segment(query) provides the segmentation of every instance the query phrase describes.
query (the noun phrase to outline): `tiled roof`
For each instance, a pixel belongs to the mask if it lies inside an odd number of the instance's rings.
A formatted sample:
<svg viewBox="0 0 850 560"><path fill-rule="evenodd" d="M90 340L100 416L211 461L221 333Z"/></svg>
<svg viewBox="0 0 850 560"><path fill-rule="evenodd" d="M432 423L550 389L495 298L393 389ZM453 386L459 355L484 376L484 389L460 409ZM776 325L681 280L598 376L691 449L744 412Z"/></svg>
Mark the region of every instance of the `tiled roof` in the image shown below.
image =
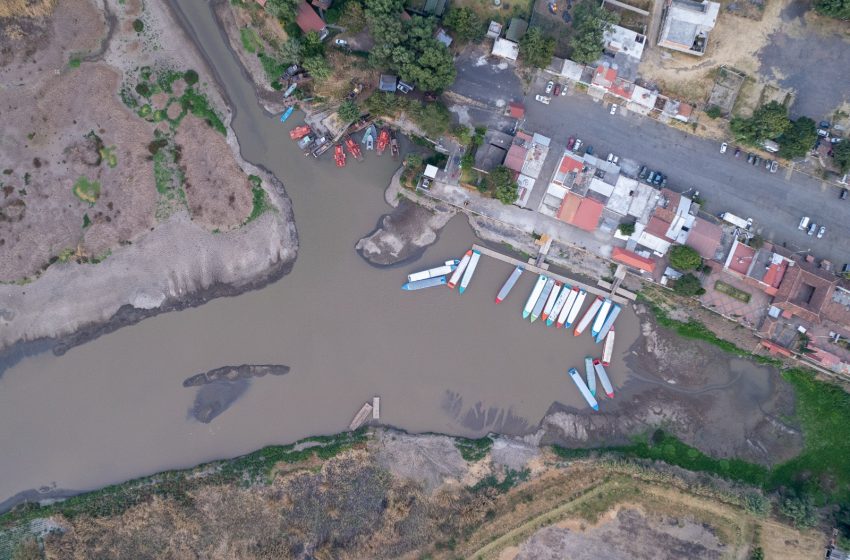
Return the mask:
<svg viewBox="0 0 850 560"><path fill-rule="evenodd" d="M313 31L319 32L326 28L325 23L313 9L305 0L303 0L299 3L296 18L296 23L301 30L306 33Z"/></svg>
<svg viewBox="0 0 850 560"><path fill-rule="evenodd" d="M581 197L573 193L567 193L563 200L557 216L561 220L568 223L572 223L575 216L581 203L582 199Z"/></svg>
<svg viewBox="0 0 850 560"><path fill-rule="evenodd" d="M519 119L523 117L525 113L525 108L523 104L518 102L512 102L509 104L510 112L510 117Z"/></svg>
<svg viewBox="0 0 850 560"><path fill-rule="evenodd" d="M572 223L576 226L587 231L594 231L597 227L604 208L604 205L597 201L588 198L584 198L581 203L575 216Z"/></svg>
<svg viewBox="0 0 850 560"><path fill-rule="evenodd" d="M579 161L574 159L567 155L564 155L561 162L559 169L560 173L576 172L581 170L583 167L583 163Z"/></svg>
<svg viewBox="0 0 850 560"><path fill-rule="evenodd" d="M614 247L612 254L612 258L613 260L624 264L633 268L649 272L653 271L656 264L654 260L641 256L631 251L618 247Z"/></svg>
<svg viewBox="0 0 850 560"><path fill-rule="evenodd" d="M734 271L742 275L747 275L757 251L749 246L742 243L736 244L734 253L729 263L729 269Z"/></svg>
<svg viewBox="0 0 850 560"><path fill-rule="evenodd" d="M689 233L685 244L697 251L704 259L713 259L722 238L722 229L717 225L709 222L701 218L697 217Z"/></svg>
<svg viewBox="0 0 850 560"><path fill-rule="evenodd" d="M504 164L508 168L518 172L521 171L525 161L527 152L528 150L525 148L516 144L513 144L508 151Z"/></svg>

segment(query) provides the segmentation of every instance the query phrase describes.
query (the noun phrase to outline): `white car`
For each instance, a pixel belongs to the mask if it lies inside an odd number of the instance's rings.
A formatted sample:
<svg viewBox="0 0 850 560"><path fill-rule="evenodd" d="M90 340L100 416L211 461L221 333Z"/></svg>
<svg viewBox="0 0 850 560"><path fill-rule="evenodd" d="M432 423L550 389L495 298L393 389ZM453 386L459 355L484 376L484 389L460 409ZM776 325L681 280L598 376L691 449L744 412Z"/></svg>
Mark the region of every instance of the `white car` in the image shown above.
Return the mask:
<svg viewBox="0 0 850 560"><path fill-rule="evenodd" d="M726 153L728 146L728 144L724 142L720 146L720 153L722 154Z"/></svg>
<svg viewBox="0 0 850 560"><path fill-rule="evenodd" d="M610 115L615 115L617 110L618 106L617 104L612 104L610 111Z"/></svg>
<svg viewBox="0 0 850 560"><path fill-rule="evenodd" d="M552 93L554 87L554 83L553 81L549 81L546 86L545 91L546 94L548 95Z"/></svg>
<svg viewBox="0 0 850 560"><path fill-rule="evenodd" d="M334 41L335 45L342 47L346 47L348 46L348 42L346 40L342 39L337 39Z"/></svg>
<svg viewBox="0 0 850 560"><path fill-rule="evenodd" d="M549 97L537 94L535 98L537 101L548 105L552 99Z"/></svg>
<svg viewBox="0 0 850 560"><path fill-rule="evenodd" d="M798 229L803 231L807 230L808 227L810 222L810 218L808 216L804 216L801 220L799 224Z"/></svg>
<svg viewBox="0 0 850 560"><path fill-rule="evenodd" d="M613 153L609 153L607 157L606 161L610 163L611 162L613 162L614 156L614 154Z"/></svg>
<svg viewBox="0 0 850 560"><path fill-rule="evenodd" d="M816 237L819 239L824 237L826 229L826 227L825 226L821 226L818 232Z"/></svg>

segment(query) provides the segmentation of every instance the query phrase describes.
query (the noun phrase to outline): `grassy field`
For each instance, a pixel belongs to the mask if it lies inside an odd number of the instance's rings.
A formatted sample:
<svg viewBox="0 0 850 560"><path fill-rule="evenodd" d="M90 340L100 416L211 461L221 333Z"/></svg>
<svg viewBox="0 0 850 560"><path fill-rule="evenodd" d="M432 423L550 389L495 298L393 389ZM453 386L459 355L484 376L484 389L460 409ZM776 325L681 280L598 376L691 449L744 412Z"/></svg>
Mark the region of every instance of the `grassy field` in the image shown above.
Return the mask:
<svg viewBox="0 0 850 560"><path fill-rule="evenodd" d="M751 299L751 294L748 293L722 281L715 281L715 290L745 303L749 303Z"/></svg>

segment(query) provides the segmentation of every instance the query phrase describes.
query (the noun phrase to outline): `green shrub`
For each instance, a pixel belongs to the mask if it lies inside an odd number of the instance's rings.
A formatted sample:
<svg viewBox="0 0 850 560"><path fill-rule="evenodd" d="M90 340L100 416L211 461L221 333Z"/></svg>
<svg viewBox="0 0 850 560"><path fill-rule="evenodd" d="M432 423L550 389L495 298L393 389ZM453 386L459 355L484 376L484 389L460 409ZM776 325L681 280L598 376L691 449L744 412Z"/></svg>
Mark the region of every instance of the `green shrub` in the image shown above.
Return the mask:
<svg viewBox="0 0 850 560"><path fill-rule="evenodd" d="M132 24L133 28L135 32L140 33L144 30L144 22L140 19L135 19Z"/></svg>
<svg viewBox="0 0 850 560"><path fill-rule="evenodd" d="M199 79L199 75L195 70L189 69L183 73L183 78L187 85L192 86L197 83Z"/></svg>
<svg viewBox="0 0 850 560"><path fill-rule="evenodd" d="M714 119L718 118L722 116L722 112L720 108L716 105L712 105L706 108L705 113L709 118Z"/></svg>
<svg viewBox="0 0 850 560"><path fill-rule="evenodd" d="M690 247L683 245L677 245L670 250L669 259L670 265L676 269L684 272L695 269L702 264L702 259L696 251Z"/></svg>

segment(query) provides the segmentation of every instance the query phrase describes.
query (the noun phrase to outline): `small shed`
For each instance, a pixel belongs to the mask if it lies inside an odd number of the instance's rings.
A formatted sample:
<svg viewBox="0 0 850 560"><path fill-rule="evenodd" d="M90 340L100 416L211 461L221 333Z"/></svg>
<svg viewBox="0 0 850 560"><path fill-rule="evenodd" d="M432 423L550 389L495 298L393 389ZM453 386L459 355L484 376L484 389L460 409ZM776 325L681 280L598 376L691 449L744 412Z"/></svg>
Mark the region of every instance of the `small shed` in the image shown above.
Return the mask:
<svg viewBox="0 0 850 560"><path fill-rule="evenodd" d="M443 44L447 47L451 46L453 40L446 32L443 28L438 28L437 32L435 37L437 41Z"/></svg>
<svg viewBox="0 0 850 560"><path fill-rule="evenodd" d="M492 51L492 55L502 58L513 61L517 60L519 52L519 47L517 43L503 38L496 38Z"/></svg>
<svg viewBox="0 0 850 560"><path fill-rule="evenodd" d="M518 42L525 34L528 28L528 23L524 20L520 18L511 18L508 28L506 32L505 38L511 41Z"/></svg>
<svg viewBox="0 0 850 560"><path fill-rule="evenodd" d="M425 169L424 176L431 179L436 179L439 170L436 166L428 164Z"/></svg>
<svg viewBox="0 0 850 560"><path fill-rule="evenodd" d="M500 37L502 29L502 24L496 21L490 21L488 29L486 36L492 39L496 39Z"/></svg>
<svg viewBox="0 0 850 560"><path fill-rule="evenodd" d="M379 80L378 90L386 92L395 92L397 87L398 80L398 76L391 75L381 74Z"/></svg>

